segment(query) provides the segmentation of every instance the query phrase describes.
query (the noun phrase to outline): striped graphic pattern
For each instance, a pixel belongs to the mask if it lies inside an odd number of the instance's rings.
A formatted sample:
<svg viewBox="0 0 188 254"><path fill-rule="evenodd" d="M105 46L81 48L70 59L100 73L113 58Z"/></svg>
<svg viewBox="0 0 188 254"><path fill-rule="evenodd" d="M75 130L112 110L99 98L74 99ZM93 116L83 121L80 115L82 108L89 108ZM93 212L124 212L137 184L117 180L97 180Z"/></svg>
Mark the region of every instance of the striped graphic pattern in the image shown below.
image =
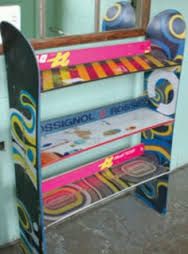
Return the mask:
<svg viewBox="0 0 188 254"><path fill-rule="evenodd" d="M90 63L88 64L82 64L70 67L54 69L43 71L41 72L42 86L42 90L43 92L51 90L58 88L63 88L68 86L86 82L120 75L124 75L144 71L149 71L160 68L169 67L173 67L179 65L180 63L172 61L157 58L151 54L142 55L130 57L124 57L116 59Z"/></svg>

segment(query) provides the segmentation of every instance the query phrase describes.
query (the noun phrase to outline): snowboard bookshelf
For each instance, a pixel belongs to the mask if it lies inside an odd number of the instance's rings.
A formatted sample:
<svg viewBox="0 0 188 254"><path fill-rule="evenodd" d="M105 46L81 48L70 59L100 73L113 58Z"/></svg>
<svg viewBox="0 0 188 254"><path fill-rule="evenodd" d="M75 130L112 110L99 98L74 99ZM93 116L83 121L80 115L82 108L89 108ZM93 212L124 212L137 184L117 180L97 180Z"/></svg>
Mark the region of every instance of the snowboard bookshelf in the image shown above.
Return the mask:
<svg viewBox="0 0 188 254"><path fill-rule="evenodd" d="M11 25L5 22L1 23L1 29L7 72L11 118L11 131L13 143L13 157L15 165L17 194L17 204L20 223L21 249L23 253L46 253L45 244L45 230L70 217L114 199L130 191L135 190L137 196L148 205L160 213L167 213L167 198L174 124L175 119L185 39L185 23L181 14L174 10L166 10L155 17L151 22L146 32L146 41L129 43L66 51L60 50L39 54L34 51L22 34ZM44 92L50 93L55 89L64 89L73 85L84 85L88 82L136 73L144 71L144 87L143 96L87 111L48 120L42 122L40 118L40 94ZM46 178L41 178L45 171L52 165L63 164L65 159L70 159L84 152L133 135L140 133L140 140L137 145L126 147L99 159L65 172L62 165L62 173ZM156 27L156 22L162 25Z"/></svg>

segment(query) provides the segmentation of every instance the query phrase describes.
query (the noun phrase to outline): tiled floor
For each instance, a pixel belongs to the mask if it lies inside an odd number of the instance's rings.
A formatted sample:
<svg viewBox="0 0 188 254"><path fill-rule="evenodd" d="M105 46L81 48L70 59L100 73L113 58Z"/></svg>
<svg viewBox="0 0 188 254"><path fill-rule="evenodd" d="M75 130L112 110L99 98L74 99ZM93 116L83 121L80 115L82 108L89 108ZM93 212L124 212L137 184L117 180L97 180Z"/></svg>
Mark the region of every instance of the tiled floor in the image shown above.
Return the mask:
<svg viewBox="0 0 188 254"><path fill-rule="evenodd" d="M142 203L131 196L119 199L101 208L98 208L62 224L49 231L47 236L48 250L48 254L188 254L188 176L188 167L177 172L171 177L169 203L169 211L167 216L161 216L143 205ZM14 247L6 250L0 250L0 254L14 254L18 253Z"/></svg>

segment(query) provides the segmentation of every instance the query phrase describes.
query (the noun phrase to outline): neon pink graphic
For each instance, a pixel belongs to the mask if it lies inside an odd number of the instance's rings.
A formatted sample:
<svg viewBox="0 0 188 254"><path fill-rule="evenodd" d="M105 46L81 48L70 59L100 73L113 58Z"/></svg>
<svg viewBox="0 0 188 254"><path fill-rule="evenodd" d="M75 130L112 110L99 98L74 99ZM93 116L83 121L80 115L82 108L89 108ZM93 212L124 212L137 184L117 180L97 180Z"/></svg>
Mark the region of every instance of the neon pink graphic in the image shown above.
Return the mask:
<svg viewBox="0 0 188 254"><path fill-rule="evenodd" d="M113 166L115 166L125 162L125 161L130 160L136 157L140 156L144 154L144 147L143 143L138 145L133 147L134 148L126 149L120 152L99 160L97 161L83 166L70 172L62 174L56 177L43 181L42 185L42 189L43 193L51 191L54 189L56 189L61 186L77 181L83 178L85 178L98 172L102 170L104 170Z"/></svg>
<svg viewBox="0 0 188 254"><path fill-rule="evenodd" d="M47 70L55 68L70 66L79 64L83 64L92 62L103 61L109 59L114 59L122 57L142 54L149 53L151 50L151 44L150 40L145 40L147 41L132 43L115 45L111 46L105 46L93 48L80 49L76 50L64 51L55 52L40 54L37 55L37 59L39 64L40 70Z"/></svg>

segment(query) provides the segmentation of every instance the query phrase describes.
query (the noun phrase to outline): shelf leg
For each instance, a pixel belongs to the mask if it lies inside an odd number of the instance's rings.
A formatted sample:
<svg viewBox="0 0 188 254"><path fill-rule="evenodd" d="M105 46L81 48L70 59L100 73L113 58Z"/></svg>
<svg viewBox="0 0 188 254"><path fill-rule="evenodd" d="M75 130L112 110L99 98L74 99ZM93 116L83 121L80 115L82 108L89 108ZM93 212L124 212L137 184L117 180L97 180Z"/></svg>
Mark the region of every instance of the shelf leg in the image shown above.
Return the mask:
<svg viewBox="0 0 188 254"><path fill-rule="evenodd" d="M160 178L150 182L142 185L136 189L136 197L143 201L145 204L151 208L152 208L161 214L165 214L167 213L168 197L168 188L169 176L167 175Z"/></svg>

